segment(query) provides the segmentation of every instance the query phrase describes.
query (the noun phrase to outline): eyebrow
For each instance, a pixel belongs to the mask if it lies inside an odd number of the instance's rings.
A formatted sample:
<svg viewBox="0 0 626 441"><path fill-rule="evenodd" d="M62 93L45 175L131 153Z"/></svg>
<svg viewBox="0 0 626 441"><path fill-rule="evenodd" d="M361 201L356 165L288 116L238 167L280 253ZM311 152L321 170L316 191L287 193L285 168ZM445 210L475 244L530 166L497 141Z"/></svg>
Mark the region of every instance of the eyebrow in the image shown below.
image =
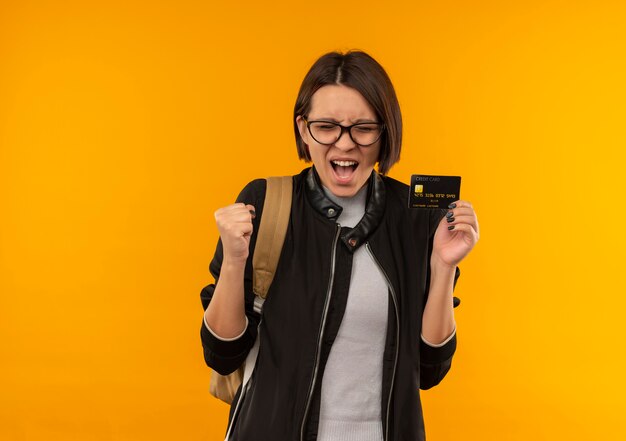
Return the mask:
<svg viewBox="0 0 626 441"><path fill-rule="evenodd" d="M378 123L377 121L372 119L366 118L360 118L352 122L355 124L362 122ZM324 120L339 123L339 120L336 119L331 117L319 117L315 118L311 118L311 120Z"/></svg>

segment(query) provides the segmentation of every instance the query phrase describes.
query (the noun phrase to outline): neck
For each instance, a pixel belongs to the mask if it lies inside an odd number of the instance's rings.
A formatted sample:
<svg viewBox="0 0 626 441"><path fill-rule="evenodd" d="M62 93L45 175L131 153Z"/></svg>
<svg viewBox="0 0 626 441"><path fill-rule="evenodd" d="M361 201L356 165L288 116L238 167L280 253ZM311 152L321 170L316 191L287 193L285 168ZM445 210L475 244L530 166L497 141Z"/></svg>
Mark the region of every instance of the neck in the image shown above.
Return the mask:
<svg viewBox="0 0 626 441"><path fill-rule="evenodd" d="M368 187L367 181L355 195L346 197L333 194L326 186L322 185L323 190L327 197L335 203L343 208L340 215L337 220L342 226L353 227L357 224L362 217L365 210Z"/></svg>

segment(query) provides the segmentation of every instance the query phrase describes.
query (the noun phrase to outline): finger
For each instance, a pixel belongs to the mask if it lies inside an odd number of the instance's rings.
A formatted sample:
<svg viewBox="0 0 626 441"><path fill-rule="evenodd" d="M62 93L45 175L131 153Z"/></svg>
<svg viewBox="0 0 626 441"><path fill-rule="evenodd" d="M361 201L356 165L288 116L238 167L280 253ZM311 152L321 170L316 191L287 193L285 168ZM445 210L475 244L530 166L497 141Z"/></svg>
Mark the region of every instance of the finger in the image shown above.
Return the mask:
<svg viewBox="0 0 626 441"><path fill-rule="evenodd" d="M246 204L245 207L245 208L249 210L249 212L252 216L252 218L255 218L256 216L256 210L254 206L250 204Z"/></svg>
<svg viewBox="0 0 626 441"><path fill-rule="evenodd" d="M254 209L254 205L246 204L242 202L238 202L223 207L218 210L220 210L226 212L236 211L246 209Z"/></svg>
<svg viewBox="0 0 626 441"><path fill-rule="evenodd" d="M445 218L449 225L467 224L471 226L477 234L478 232L478 225L475 216L469 215L462 215L456 216L449 218Z"/></svg>
<svg viewBox="0 0 626 441"><path fill-rule="evenodd" d="M240 224L240 225L242 236L246 237L251 235L253 231L253 226L251 223L247 222Z"/></svg>
<svg viewBox="0 0 626 441"><path fill-rule="evenodd" d="M229 219L234 218L238 215L245 214L249 218L255 218L256 214L254 206L249 204L237 203L218 209L214 214L216 218L221 217Z"/></svg>
<svg viewBox="0 0 626 441"><path fill-rule="evenodd" d="M237 237L245 236L251 234L253 230L253 226L251 222L235 222L227 225L224 229L230 236Z"/></svg>
<svg viewBox="0 0 626 441"><path fill-rule="evenodd" d="M475 214L473 208L469 207L459 207L452 209L448 209L446 216L448 217L452 216L448 213L452 212L455 217L458 215L471 215Z"/></svg>
<svg viewBox="0 0 626 441"><path fill-rule="evenodd" d="M239 230L241 225L246 225L248 229L252 224L249 213L245 213L238 218L230 217L226 218L222 218L218 220L218 227L224 230L233 232Z"/></svg>
<svg viewBox="0 0 626 441"><path fill-rule="evenodd" d="M232 208L231 212L236 213L242 212L249 213L254 218L256 215L256 211L254 206L250 204L239 203L233 205Z"/></svg>
<svg viewBox="0 0 626 441"><path fill-rule="evenodd" d="M239 202L240 203L236 203L223 207L224 212L234 212L244 210L246 209L246 204Z"/></svg>
<svg viewBox="0 0 626 441"><path fill-rule="evenodd" d="M460 223L455 225L451 225L447 228L451 229L450 233L455 233L453 232L458 231L467 234L472 239L472 243L476 243L478 239L477 233L471 225L463 223Z"/></svg>
<svg viewBox="0 0 626 441"><path fill-rule="evenodd" d="M222 220L223 223L231 223L246 222L250 223L254 217L248 210L244 209L242 211L231 213L224 217Z"/></svg>
<svg viewBox="0 0 626 441"><path fill-rule="evenodd" d="M233 212L234 211L240 210L246 205L242 203L236 203L234 204L228 205L217 209L214 213L215 218L222 216L228 215L228 214Z"/></svg>
<svg viewBox="0 0 626 441"><path fill-rule="evenodd" d="M472 205L469 201L463 200L459 200L452 202L448 207L448 208L465 207L472 207Z"/></svg>
<svg viewBox="0 0 626 441"><path fill-rule="evenodd" d="M480 235L480 229L477 218L476 214L471 204L467 201L461 200L457 200L454 204L459 203L457 204L461 205L454 208L450 208L446 214L446 219L453 217L457 217L461 215L469 214L473 216L475 220L473 224L475 227L477 234ZM448 214L452 211L452 215Z"/></svg>

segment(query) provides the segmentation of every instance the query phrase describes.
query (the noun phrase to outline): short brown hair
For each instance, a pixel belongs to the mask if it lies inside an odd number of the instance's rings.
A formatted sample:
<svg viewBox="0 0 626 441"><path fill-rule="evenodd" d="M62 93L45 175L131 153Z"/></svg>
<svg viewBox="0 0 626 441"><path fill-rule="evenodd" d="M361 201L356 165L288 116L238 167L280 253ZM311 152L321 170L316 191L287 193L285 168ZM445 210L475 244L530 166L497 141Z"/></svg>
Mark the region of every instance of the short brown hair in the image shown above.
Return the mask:
<svg viewBox="0 0 626 441"><path fill-rule="evenodd" d="M311 99L314 93L323 86L332 84L349 86L357 90L374 109L378 117L385 125L385 130L381 138L381 148L378 160L378 171L384 175L400 158L402 135L402 119L399 104L391 81L384 69L377 61L365 52L357 50L351 50L344 53L335 51L327 53L319 58L312 66L302 82L295 105L293 121L299 158L309 162L311 158L300 134L295 120L298 115L307 116L311 106Z"/></svg>

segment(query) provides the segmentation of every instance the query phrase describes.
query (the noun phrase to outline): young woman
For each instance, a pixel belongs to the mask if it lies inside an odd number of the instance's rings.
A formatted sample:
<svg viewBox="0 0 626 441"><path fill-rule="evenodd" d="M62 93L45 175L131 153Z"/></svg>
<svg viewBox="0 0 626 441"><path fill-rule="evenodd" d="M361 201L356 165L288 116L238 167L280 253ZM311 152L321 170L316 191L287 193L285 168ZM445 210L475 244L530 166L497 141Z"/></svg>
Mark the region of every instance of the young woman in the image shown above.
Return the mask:
<svg viewBox="0 0 626 441"><path fill-rule="evenodd" d="M216 210L215 216L220 236L210 270L216 282L203 288L201 298L205 311L201 334L206 364L223 375L234 371L243 363L259 331L260 345L256 367L245 392L239 391L231 406L229 439L235 441L291 440L348 441L425 440L419 390L436 386L449 371L457 343L452 294L459 272L457 265L475 245L480 234L477 218L470 201L458 200L447 209L408 209L409 186L385 175L399 158L402 138L401 114L393 86L383 68L370 56L360 50L344 53L330 52L317 60L303 80L293 113L298 157L314 164L293 177L293 197L290 220L280 260L261 316L253 311L252 260L259 223L262 216L266 181L258 178L245 186L234 204Z"/></svg>

